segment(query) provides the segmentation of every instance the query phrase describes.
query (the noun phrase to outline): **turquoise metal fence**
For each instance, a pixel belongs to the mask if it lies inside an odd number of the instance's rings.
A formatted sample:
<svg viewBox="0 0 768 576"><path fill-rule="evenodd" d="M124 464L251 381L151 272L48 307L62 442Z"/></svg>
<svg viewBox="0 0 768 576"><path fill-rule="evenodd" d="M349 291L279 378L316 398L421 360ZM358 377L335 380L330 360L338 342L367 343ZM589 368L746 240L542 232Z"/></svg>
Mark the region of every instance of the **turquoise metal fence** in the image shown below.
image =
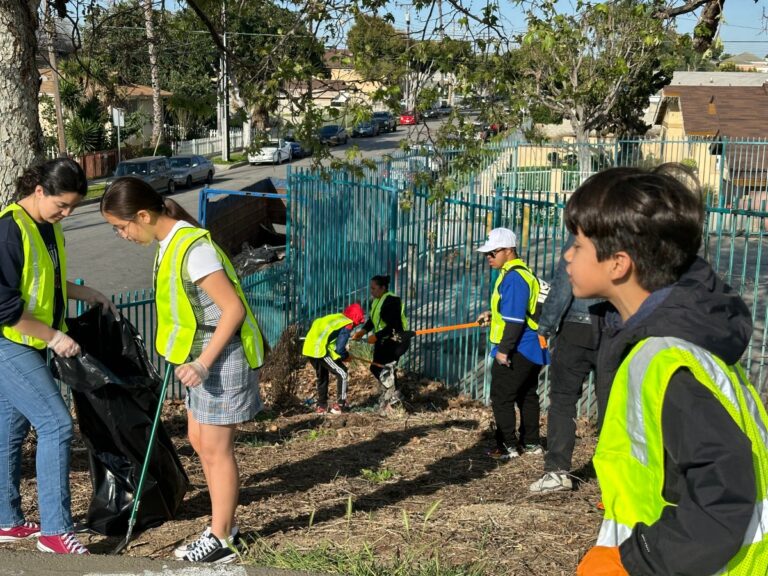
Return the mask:
<svg viewBox="0 0 768 576"><path fill-rule="evenodd" d="M544 280L552 276L566 237L562 213L570 193L590 174L612 164L653 166L665 161L681 162L696 170L707 199L707 216L703 254L718 272L742 295L752 311L755 331L744 363L757 386L765 390L768 337L767 287L768 265L763 255L768 229L768 162L763 162L768 142L720 142L639 140L560 144L499 143L491 148L476 170L456 176L457 188L451 197L435 203L428 187L415 186L417 179L406 177L415 160L432 157L433 152L421 150L394 155L354 174L338 172L320 174L300 169L288 170L286 195L287 254L284 262L243 279L246 294L270 342L276 342L286 325L296 323L306 326L317 316L338 310L354 300L369 305L368 282L374 274L391 274L394 290L404 297L414 329L470 322L487 306L493 276L476 250L492 226L508 226L518 234L521 255ZM415 338L404 363L407 368L440 380L473 397L487 399L486 332L478 328ZM121 308L134 315L148 341L154 326L151 293L118 299ZM589 413L593 398L588 391L581 407ZM450 162L460 151L435 155ZM543 392L548 388L545 372Z"/></svg>

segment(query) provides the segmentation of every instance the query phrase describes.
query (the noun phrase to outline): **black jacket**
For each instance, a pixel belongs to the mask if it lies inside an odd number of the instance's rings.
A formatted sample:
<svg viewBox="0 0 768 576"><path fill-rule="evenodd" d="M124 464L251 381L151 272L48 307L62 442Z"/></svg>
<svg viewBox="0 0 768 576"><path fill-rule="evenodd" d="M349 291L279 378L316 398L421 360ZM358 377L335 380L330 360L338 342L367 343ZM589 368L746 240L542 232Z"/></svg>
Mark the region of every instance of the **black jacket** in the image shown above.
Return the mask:
<svg viewBox="0 0 768 576"><path fill-rule="evenodd" d="M590 307L603 301L598 299L581 299L573 297L572 289L567 272L567 263L561 254L550 288L549 293L543 305L541 315L538 321L538 333L547 338L557 333L563 322L590 324ZM571 233L562 249L562 255L573 245L574 237Z"/></svg>
<svg viewBox="0 0 768 576"><path fill-rule="evenodd" d="M622 563L631 576L696 576L716 573L739 551L754 509L756 488L750 443L717 399L688 370L680 370L671 378L662 407L662 429L665 452L664 498L677 506L667 506L658 521L651 525L638 524L620 548ZM606 309L601 321L603 330L597 365L598 379L612 381L621 363L636 342L648 337L657 336L677 337L706 349L730 365L739 362L752 334L752 323L748 308L736 292L720 280L705 260L697 259L676 284L653 293L623 326L616 312Z"/></svg>
<svg viewBox="0 0 768 576"><path fill-rule="evenodd" d="M392 336L393 334L403 332L404 330L401 313L402 309L402 302L399 296L389 295L381 305L380 318L386 326L381 330L375 333L377 341L381 341ZM374 327L372 318L369 316L363 327L365 332L371 331Z"/></svg>

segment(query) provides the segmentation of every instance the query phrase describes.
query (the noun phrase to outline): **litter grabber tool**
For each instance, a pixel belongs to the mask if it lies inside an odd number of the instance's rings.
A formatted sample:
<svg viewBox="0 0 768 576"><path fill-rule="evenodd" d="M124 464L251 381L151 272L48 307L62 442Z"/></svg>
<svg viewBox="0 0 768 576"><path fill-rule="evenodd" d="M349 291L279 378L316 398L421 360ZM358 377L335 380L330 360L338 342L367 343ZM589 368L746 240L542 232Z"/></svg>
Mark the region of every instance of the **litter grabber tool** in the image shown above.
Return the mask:
<svg viewBox="0 0 768 576"><path fill-rule="evenodd" d="M118 554L124 550L130 542L136 521L141 499L142 491L145 479L149 466L157 430L173 367L169 362L166 369L161 389L159 394L157 407L151 430L146 453L138 483L134 496L134 500L133 505L128 523L128 527L126 535L124 539L110 554Z"/></svg>
<svg viewBox="0 0 768 576"><path fill-rule="evenodd" d="M357 356L349 355L348 359L367 363L376 367L383 368L379 376L379 380L386 390L395 387L395 372L396 362L392 362L387 364L380 364Z"/></svg>

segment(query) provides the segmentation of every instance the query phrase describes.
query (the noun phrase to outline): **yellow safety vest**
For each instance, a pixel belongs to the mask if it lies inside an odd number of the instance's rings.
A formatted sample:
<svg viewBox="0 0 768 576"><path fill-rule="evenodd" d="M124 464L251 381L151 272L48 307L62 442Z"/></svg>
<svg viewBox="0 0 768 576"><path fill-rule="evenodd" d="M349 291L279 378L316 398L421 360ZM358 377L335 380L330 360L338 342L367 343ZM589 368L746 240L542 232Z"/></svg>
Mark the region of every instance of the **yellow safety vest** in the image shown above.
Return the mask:
<svg viewBox="0 0 768 576"><path fill-rule="evenodd" d="M55 301L55 267L44 241L35 222L22 207L13 202L0 212L0 217L10 212L21 233L24 261L19 289L25 304L25 311L41 322L56 329L66 332L66 326L63 315L59 326L52 327ZM62 296L65 307L67 302L66 281L66 258L63 234L60 223L55 223L53 227L58 253ZM40 349L46 348L47 343L43 340L22 334L11 326L2 326L2 335L11 341Z"/></svg>
<svg viewBox="0 0 768 576"><path fill-rule="evenodd" d="M341 356L336 352L336 338L329 341L331 335L335 332L354 322L343 314L339 313L325 316L315 320L305 338L302 351L303 355L312 358L322 358L328 355L335 360Z"/></svg>
<svg viewBox="0 0 768 576"><path fill-rule="evenodd" d="M214 247L222 262L224 270L245 308L246 316L240 330L240 336L248 363L251 368L259 368L264 362L264 347L262 335L257 322L245 297L235 270L226 255L211 239L208 231L200 228L185 227L177 230L168 245L160 261L155 261L155 284L158 325L155 345L157 352L173 364L181 364L188 361L197 328L197 324L192 305L184 289L182 275L187 255L191 247L198 241L210 243Z"/></svg>
<svg viewBox="0 0 768 576"><path fill-rule="evenodd" d="M722 360L701 348L681 339L653 337L642 341L635 346L621 365L614 380L594 460L606 512L596 544L604 546L618 546L629 537L634 526L640 522L650 526L659 519L665 506L674 505L663 498L664 476L664 454L662 424L662 409L665 392L673 374L682 368L688 369L718 400L751 442L757 492L753 516L739 552L715 575L751 576L768 573L768 417L757 392L749 382L740 365L728 366Z"/></svg>
<svg viewBox="0 0 768 576"><path fill-rule="evenodd" d="M386 299L390 296L396 297L394 293L387 291L379 298L374 299L371 304L371 312L370 317L374 327L374 332L378 332L386 328L387 324L381 320L381 310ZM403 330L408 330L408 322L404 311L405 309L403 302L401 298L401 319Z"/></svg>
<svg viewBox="0 0 768 576"><path fill-rule="evenodd" d="M538 324L533 318L536 312L539 293L539 283L536 277L530 269L521 259L517 258L506 262L502 267L495 283L490 302L491 314L490 341L494 344L499 344L502 340L504 329L506 323L503 319L499 310L499 305L501 297L500 292L501 283L508 272L513 269L518 272L528 286L529 290L529 296L528 305L526 313L526 323L529 328L535 332L538 328Z"/></svg>

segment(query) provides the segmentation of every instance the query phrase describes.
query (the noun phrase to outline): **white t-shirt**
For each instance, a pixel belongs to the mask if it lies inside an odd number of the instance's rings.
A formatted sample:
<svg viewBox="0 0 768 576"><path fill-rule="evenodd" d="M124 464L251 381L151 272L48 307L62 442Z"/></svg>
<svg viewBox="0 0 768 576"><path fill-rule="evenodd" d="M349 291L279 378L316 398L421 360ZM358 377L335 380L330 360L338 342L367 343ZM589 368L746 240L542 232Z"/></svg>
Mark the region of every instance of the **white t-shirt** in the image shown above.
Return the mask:
<svg viewBox="0 0 768 576"><path fill-rule="evenodd" d="M197 243L190 249L186 261L187 265L185 271L189 278L193 283L218 270L223 270L223 264L216 251L210 243ZM192 229L193 225L185 221L178 221L165 238L159 241L159 249L158 262L160 261L169 243L178 229L188 227Z"/></svg>

